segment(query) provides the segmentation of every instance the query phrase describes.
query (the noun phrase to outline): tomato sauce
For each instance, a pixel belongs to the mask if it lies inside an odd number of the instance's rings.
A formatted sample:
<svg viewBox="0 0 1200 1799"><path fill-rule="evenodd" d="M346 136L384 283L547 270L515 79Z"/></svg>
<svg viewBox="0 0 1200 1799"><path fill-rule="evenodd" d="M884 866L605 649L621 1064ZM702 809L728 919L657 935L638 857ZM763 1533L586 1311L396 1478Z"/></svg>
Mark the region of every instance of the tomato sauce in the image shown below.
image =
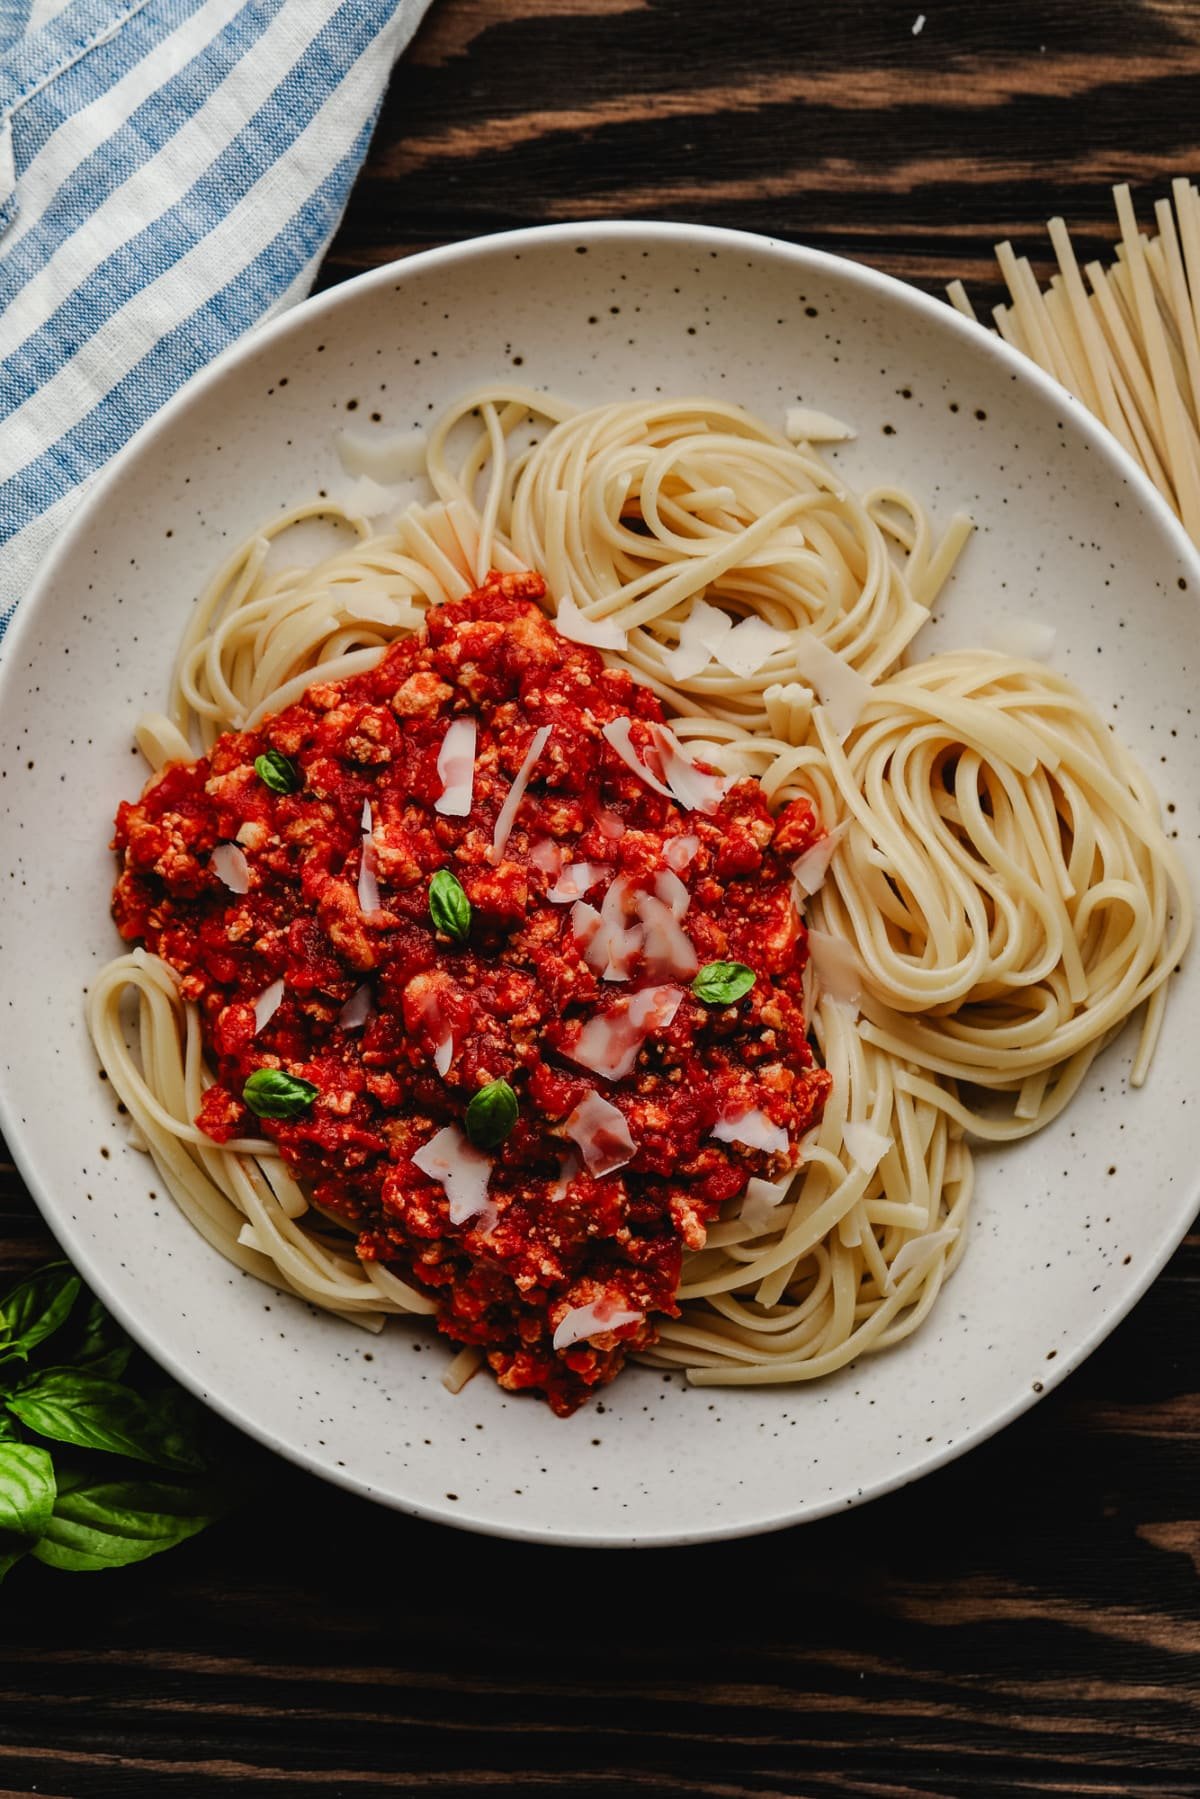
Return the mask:
<svg viewBox="0 0 1200 1799"><path fill-rule="evenodd" d="M791 898L789 862L823 834L811 807L801 799L773 819L756 781L733 784L709 815L656 792L618 754L602 727L624 718L637 755L655 767L653 728L665 717L655 695L592 651L563 639L539 608L540 577L493 575L476 595L430 612L424 631L391 647L370 673L322 684L253 730L226 732L206 757L165 768L117 815L114 914L121 933L165 958L198 1008L215 1076L197 1123L216 1141L266 1135L321 1208L354 1232L359 1258L381 1262L434 1296L441 1330L458 1344L478 1344L503 1388L535 1391L565 1416L655 1337L655 1317L675 1315L682 1256L752 1175L778 1176L792 1154L713 1138L714 1125L752 1110L795 1141L821 1117L830 1078L813 1064L800 995L807 940ZM472 1095L500 1079L517 1095L518 1120L489 1155L488 1211L454 1224L447 1192L412 1159L446 1125L462 1128ZM754 987L734 1004L705 1003L693 992L686 957L678 973L650 967L637 907L663 892L698 965L738 961L754 971ZM593 1092L619 1111L634 1153L610 1173L591 1174L565 1126ZM469 814L441 814L438 758L450 720L472 718L478 731ZM248 1077L267 1068L310 1082L317 1095L296 1118L256 1118L242 1099ZM588 921L620 878L624 963L607 971L587 960ZM440 869L454 874L471 908L465 942L435 928L429 882ZM501 855L492 852L496 819L540 726L550 728ZM596 1033L633 1047L630 1071L613 1078L575 1060ZM626 1321L555 1350L553 1336L580 1307ZM599 871L581 903L548 897L578 863ZM643 1033L625 1030L634 997L653 985L666 993ZM212 865L219 845L235 845L247 892L233 892ZM294 791L276 792L254 766L269 751L294 773ZM256 1002L280 980L283 995L259 1029Z"/></svg>

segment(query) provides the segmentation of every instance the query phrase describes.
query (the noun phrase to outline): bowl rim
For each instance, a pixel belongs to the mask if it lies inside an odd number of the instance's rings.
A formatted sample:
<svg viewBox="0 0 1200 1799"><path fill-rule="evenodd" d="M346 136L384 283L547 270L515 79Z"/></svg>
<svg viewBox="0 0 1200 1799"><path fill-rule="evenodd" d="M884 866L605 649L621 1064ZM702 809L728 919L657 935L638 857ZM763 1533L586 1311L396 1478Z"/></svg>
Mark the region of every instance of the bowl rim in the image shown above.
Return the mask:
<svg viewBox="0 0 1200 1799"><path fill-rule="evenodd" d="M1084 404L1015 348L942 300L863 262L761 233L677 221L615 218L565 221L483 234L396 258L305 299L245 333L184 383L93 478L72 517L46 557L0 640L0 708L47 594L131 464L172 431L194 403L244 360L376 288L404 283L411 273L453 268L491 254L561 243L573 246L644 238L743 253L834 276L946 330L1064 412L1089 446L1131 487L1200 589L1200 552L1151 480ZM1190 1189L1179 1219L1117 1302L1047 1368L1038 1391L1028 1387L951 1440L917 1455L913 1462L854 1491L800 1507L702 1529L579 1533L489 1520L380 1492L349 1468L332 1467L207 1390L202 1373L140 1326L136 1313L116 1297L66 1219L57 1216L0 1069L0 1124L12 1158L48 1229L113 1316L156 1363L227 1422L303 1471L404 1515L493 1537L566 1548L666 1548L769 1534L846 1511L909 1485L948 1465L989 1439L1061 1385L1121 1323L1161 1273L1190 1227L1196 1206Z"/></svg>

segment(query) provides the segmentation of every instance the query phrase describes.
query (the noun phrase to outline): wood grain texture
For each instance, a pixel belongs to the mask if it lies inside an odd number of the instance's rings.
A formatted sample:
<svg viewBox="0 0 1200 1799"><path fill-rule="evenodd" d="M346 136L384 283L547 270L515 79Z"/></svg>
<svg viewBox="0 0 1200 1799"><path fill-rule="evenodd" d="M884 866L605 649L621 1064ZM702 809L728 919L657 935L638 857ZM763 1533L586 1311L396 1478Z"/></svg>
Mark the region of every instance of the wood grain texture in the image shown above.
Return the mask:
<svg viewBox="0 0 1200 1799"><path fill-rule="evenodd" d="M1045 1795L1200 1796L1200 1235L1187 1241L1138 1310L1064 1388L965 1461L866 1509L759 1542L605 1556L473 1539L378 1511L245 1450L262 1473L255 1505L172 1555L110 1578L17 1569L0 1602L0 1797L207 1799L238 1794L702 1795L712 1799L953 1799ZM828 0L438 0L396 76L366 168L324 269L324 284L435 243L549 219L658 215L763 230L870 261L934 291L958 274L985 300L998 296L990 246L1003 236L1040 255L1045 217L1061 210L1089 255L1114 237L1109 183L1129 177L1158 195L1177 172L1200 173L1200 8L1191 0L924 0L925 28L912 35L920 4ZM12 1276L53 1248L10 1164L0 1168L0 1270Z"/></svg>

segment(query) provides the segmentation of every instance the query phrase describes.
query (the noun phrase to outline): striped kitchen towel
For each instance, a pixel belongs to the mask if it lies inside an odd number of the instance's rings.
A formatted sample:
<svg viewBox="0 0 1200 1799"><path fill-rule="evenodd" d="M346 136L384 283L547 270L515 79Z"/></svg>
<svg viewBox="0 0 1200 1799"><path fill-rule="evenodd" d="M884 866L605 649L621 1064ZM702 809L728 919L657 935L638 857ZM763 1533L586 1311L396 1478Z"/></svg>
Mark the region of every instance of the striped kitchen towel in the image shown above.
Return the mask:
<svg viewBox="0 0 1200 1799"><path fill-rule="evenodd" d="M428 0L65 0L0 0L0 632L92 477L183 382L241 334L307 293L364 157L393 61L412 34Z"/></svg>

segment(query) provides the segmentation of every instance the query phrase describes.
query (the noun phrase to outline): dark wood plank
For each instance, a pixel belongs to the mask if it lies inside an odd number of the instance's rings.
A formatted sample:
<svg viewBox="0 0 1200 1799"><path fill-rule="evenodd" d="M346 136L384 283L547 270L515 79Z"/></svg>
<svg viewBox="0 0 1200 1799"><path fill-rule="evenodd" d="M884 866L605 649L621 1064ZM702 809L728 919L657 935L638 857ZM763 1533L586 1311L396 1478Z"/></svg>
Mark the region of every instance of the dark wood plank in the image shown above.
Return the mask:
<svg viewBox="0 0 1200 1799"><path fill-rule="evenodd" d="M1008 1799L1014 1795L1200 1796L1200 1378L1196 1350L1200 1236L1192 1237L1133 1315L1062 1390L965 1461L866 1509L758 1542L608 1556L479 1540L397 1518L267 1462L255 1504L179 1552L113 1577L64 1577L20 1567L5 1586L0 1614L0 1794L201 1799L224 1794L694 1794L726 1799L864 1794L884 1799ZM1155 196L1177 172L1200 173L1200 10L1188 0L925 0L926 25L913 36L920 0L755 0L438 0L396 75L367 166L321 276L324 284L434 243L551 219L664 216L762 230L868 260L936 292L954 275L998 298L990 247L1002 236L1041 256L1044 218L1061 210L1089 255L1113 239L1110 182L1130 177ZM12 1169L0 1167L0 1269L11 1276L53 1250Z"/></svg>

